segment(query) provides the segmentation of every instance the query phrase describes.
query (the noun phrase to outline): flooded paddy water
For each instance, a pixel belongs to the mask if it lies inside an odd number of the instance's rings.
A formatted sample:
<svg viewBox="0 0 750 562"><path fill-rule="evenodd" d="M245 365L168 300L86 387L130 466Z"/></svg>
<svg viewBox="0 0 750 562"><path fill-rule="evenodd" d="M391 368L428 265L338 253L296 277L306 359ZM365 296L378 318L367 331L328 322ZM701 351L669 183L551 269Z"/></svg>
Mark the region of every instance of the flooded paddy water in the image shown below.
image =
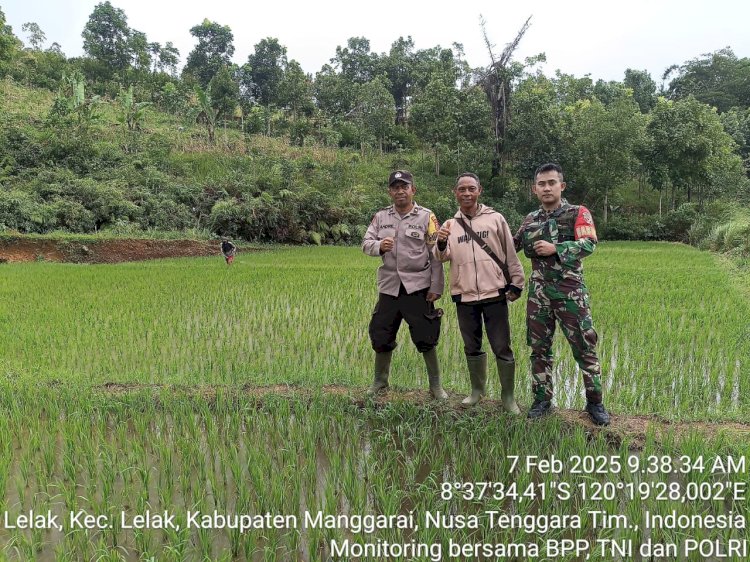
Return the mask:
<svg viewBox="0 0 750 562"><path fill-rule="evenodd" d="M424 363L402 329L392 363L390 397L371 401L364 397L373 362L365 328L375 300L375 262L354 248L279 248L238 257L231 269L209 258L100 266L41 263L7 265L0 314L10 328L0 332L0 500L0 560L244 560L251 561L560 559L619 560L741 560L746 546L748 427L750 412L750 341L745 337L750 304L711 255L673 244L602 243L586 263L606 404L614 416L609 430L594 429L584 413L581 374L561 333L553 342L556 415L534 423L500 413L495 365L490 366L488 400L469 412L456 407L470 385L453 305L446 300L438 354L450 400L441 406L428 400ZM510 305L518 400L523 409L531 403L529 351L525 344L524 302Z"/></svg>
<svg viewBox="0 0 750 562"><path fill-rule="evenodd" d="M336 548L370 545L374 548L422 548L428 560L431 545L446 556L450 545L536 544L543 554L550 544L589 544L593 560L603 539L637 547L644 542L680 542L684 528L647 527L647 518L691 516L722 518L724 527L703 530L698 535L727 544L746 535L737 521L748 515L746 489L750 482L746 466L722 464L724 471L715 469L716 450L738 461L750 452L747 443L716 434L709 442L700 434L662 435L659 443L650 438L636 451L626 437L620 444L585 427L571 428L555 417L533 424L487 409L463 412L403 401L355 404L345 396L309 393L259 396L220 391L210 397L166 387L105 396L51 387L28 389L2 401L0 472L3 489L1 542L3 556L13 560L330 560ZM626 521L606 518L625 514Z"/></svg>

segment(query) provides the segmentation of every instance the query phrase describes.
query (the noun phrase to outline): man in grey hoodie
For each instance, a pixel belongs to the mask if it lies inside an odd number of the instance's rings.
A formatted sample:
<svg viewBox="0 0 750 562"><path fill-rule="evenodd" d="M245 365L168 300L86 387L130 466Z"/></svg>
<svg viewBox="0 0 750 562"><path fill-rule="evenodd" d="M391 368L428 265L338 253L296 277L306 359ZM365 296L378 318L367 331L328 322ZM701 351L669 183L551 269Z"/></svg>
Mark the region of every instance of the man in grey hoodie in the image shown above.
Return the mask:
<svg viewBox="0 0 750 562"><path fill-rule="evenodd" d="M457 312L473 393L461 402L467 406L474 406L485 393L487 374L487 355L482 350L482 325L486 328L491 348L495 356L502 389L501 394L504 410L514 414L520 413L514 397L515 362L510 343L510 332L507 303L516 300L520 295L525 282L523 268L515 252L512 234L505 218L497 211L478 202L482 189L479 179L474 173L465 172L458 177L453 190L460 208L452 219L446 222L438 232L435 254L440 261L450 261L450 287L452 299L457 305ZM485 250L489 247L495 258ZM470 235L469 230L474 231L475 236Z"/></svg>

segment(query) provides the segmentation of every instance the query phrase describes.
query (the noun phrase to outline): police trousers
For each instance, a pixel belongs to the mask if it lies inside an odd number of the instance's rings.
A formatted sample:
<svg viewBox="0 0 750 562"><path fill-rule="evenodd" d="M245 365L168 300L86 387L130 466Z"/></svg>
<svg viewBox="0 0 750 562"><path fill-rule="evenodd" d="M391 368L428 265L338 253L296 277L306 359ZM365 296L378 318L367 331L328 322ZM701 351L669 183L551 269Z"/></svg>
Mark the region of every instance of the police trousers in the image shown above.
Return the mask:
<svg viewBox="0 0 750 562"><path fill-rule="evenodd" d="M399 295L395 297L380 292L369 326L369 334L373 350L377 352L386 352L395 349L397 333L403 319L408 323L411 339L418 351L422 353L429 351L437 345L439 337L442 310L434 308L434 303L426 301L428 289L419 290L409 295L402 285Z"/></svg>

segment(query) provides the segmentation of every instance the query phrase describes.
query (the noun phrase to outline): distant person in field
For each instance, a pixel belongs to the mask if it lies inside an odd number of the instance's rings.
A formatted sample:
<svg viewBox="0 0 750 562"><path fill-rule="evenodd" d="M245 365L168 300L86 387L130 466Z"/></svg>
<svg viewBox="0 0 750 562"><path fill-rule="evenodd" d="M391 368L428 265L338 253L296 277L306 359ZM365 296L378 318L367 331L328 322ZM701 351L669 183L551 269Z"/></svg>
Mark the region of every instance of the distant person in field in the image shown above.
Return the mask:
<svg viewBox="0 0 750 562"><path fill-rule="evenodd" d="M437 399L446 399L447 395L441 385L439 364L435 348L438 342L442 309L435 309L434 302L440 298L444 287L443 265L433 257L432 250L439 227L436 217L431 211L414 203L415 187L412 174L407 171L393 171L388 179L388 192L393 204L377 212L374 216L364 238L362 249L368 255L383 259L377 275L379 297L369 325L369 335L375 354L374 381L367 394L374 395L386 390L388 385L392 353L397 344L396 338L402 319L408 323L412 341L425 360L431 395Z"/></svg>
<svg viewBox="0 0 750 562"><path fill-rule="evenodd" d="M482 350L483 324L496 362L500 382L503 409L512 414L521 413L514 399L515 360L511 347L511 338L508 314L508 303L518 299L524 285L524 270L515 252L513 237L507 222L502 214L478 202L483 189L476 174L467 172L458 176L453 191L459 206L454 218L445 222L438 233L435 254L438 259L450 262L450 290L452 299L456 304L458 321L464 345L472 392L461 404L468 406L474 406L485 393L488 369L487 354Z"/></svg>
<svg viewBox="0 0 750 562"><path fill-rule="evenodd" d="M600 363L596 352L597 334L593 326L589 303L589 294L584 282L581 260L593 252L597 242L595 226L590 211L582 205L571 205L561 196L566 187L561 166L548 162L537 169L532 190L541 203L540 209L527 215L514 238L517 252L522 248L532 265L527 306L527 343L531 348L532 387L534 402L528 414L528 418L537 418L550 413L553 391L552 368L552 344L557 320L570 345L575 359L582 371L587 401L586 410L596 425L610 424L610 416L603 406Z"/></svg>
<svg viewBox="0 0 750 562"><path fill-rule="evenodd" d="M221 243L221 251L226 261L227 265L232 265L236 252L236 246L232 242L227 239L223 239Z"/></svg>

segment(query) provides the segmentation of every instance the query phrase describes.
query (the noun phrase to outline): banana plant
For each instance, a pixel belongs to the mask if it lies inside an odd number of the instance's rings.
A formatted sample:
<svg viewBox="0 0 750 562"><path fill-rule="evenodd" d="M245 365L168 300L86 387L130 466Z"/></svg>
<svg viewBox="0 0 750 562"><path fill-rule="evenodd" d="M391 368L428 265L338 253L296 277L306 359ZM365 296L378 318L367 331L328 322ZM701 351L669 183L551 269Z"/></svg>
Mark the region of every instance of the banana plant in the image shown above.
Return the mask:
<svg viewBox="0 0 750 562"><path fill-rule="evenodd" d="M145 116L145 108L151 105L151 102L136 102L134 97L133 88L131 84L127 91L122 91L119 96L119 100L121 108L121 112L120 119L122 123L126 124L129 131L140 130Z"/></svg>
<svg viewBox="0 0 750 562"><path fill-rule="evenodd" d="M210 143L215 143L215 128L218 115L221 110L214 108L211 93L210 84L205 90L196 85L195 92L198 103L198 112L195 118L206 126Z"/></svg>

